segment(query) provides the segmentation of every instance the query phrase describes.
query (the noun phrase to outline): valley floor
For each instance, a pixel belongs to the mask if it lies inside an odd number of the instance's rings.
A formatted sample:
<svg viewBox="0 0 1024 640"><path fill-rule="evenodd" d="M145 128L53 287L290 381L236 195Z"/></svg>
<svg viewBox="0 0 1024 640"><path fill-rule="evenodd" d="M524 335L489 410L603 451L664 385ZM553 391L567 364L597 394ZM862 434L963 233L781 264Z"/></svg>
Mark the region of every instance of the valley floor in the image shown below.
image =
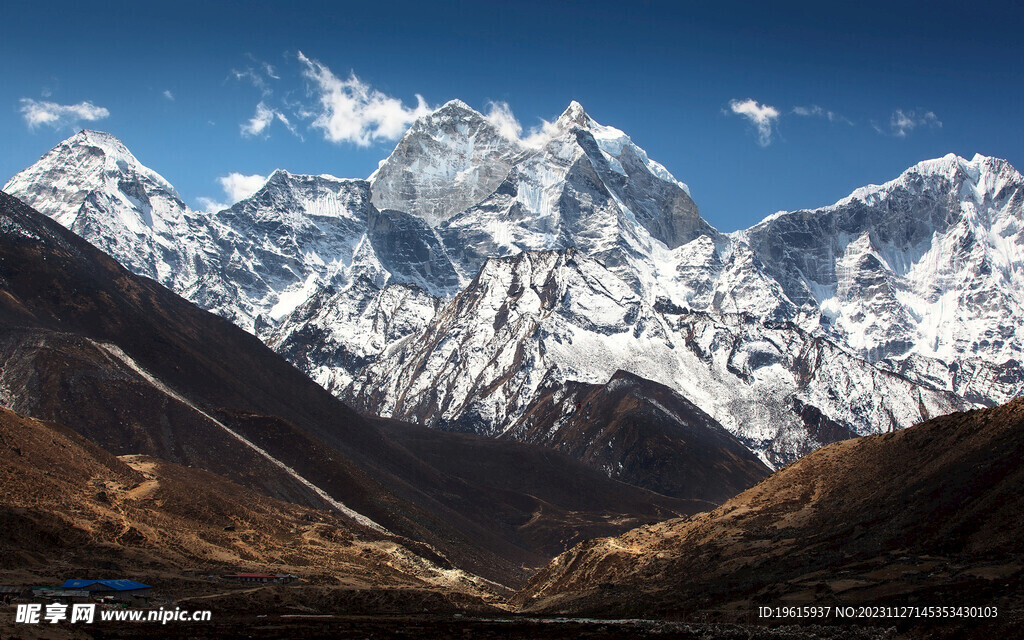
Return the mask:
<svg viewBox="0 0 1024 640"><path fill-rule="evenodd" d="M150 638L158 631L160 639L216 640L243 637L259 640L309 638L365 639L370 638L438 639L543 638L547 640L631 638L653 638L687 640L886 640L903 637L927 637L898 634L895 628L850 626L792 625L770 627L750 624L673 622L646 620L551 619L510 617L492 618L469 618L431 615L409 616L334 616L285 614L255 619L251 616L224 616L218 622L160 626L156 623L144 624L96 625L90 628L55 628L0 625L4 638L43 638L55 640L86 638L115 638L127 640Z"/></svg>
<svg viewBox="0 0 1024 640"><path fill-rule="evenodd" d="M212 640L243 638L259 640L309 638L491 639L542 638L546 640L644 638L695 640L919 640L937 638L1011 638L1024 620L1021 598L998 596L998 584L988 591L992 602L999 605L999 618L956 620L885 619L853 621L834 618L802 621L758 618L758 607L695 610L684 619L609 619L522 615L504 610L507 606L496 599L490 604L452 600L451 594L425 589L357 589L311 585L211 585L192 580L175 584L161 601L159 607L192 611L207 609L213 612L211 622L130 623L97 621L93 624L14 624L15 604L0 605L0 638L7 640L45 639L49 640L96 639L142 640L155 637L177 640ZM1019 594L1018 584L1007 591ZM155 600L147 608L159 608Z"/></svg>

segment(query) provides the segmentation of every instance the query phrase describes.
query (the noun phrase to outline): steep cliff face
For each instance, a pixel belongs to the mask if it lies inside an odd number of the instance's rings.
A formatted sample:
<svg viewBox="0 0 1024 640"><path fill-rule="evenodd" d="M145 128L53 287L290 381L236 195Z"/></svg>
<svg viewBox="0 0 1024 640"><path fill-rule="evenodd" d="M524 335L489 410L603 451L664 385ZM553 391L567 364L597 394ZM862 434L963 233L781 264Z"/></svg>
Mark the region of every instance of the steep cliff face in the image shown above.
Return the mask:
<svg viewBox="0 0 1024 640"><path fill-rule="evenodd" d="M541 146L510 169L505 179L488 195L448 220L438 229L450 253L466 274L475 275L487 258L504 256L527 250L537 251L576 248L615 269L628 279L638 279L655 268L655 244L671 249L700 236L716 233L699 215L686 187L653 161L621 131L600 125L587 115L577 102L572 104L551 126Z"/></svg>
<svg viewBox="0 0 1024 640"><path fill-rule="evenodd" d="M267 339L267 344L326 389L337 395L343 394L354 378L368 365L376 361L384 350L407 339L414 339L431 321L443 301L417 287L403 284L393 284L380 288L367 278L359 278L340 292L330 288L319 290L282 321Z"/></svg>

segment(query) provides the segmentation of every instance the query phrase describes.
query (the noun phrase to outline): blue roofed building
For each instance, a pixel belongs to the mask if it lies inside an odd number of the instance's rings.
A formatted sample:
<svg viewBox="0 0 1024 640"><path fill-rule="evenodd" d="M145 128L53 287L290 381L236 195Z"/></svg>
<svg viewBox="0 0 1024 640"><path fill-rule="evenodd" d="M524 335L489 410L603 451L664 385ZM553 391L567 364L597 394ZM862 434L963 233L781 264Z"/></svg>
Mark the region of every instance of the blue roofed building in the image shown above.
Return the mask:
<svg viewBox="0 0 1024 640"><path fill-rule="evenodd" d="M85 590L95 594L113 595L120 599L139 597L146 598L150 595L151 586L133 580L125 579L102 580L84 579L67 579L61 587L63 589Z"/></svg>

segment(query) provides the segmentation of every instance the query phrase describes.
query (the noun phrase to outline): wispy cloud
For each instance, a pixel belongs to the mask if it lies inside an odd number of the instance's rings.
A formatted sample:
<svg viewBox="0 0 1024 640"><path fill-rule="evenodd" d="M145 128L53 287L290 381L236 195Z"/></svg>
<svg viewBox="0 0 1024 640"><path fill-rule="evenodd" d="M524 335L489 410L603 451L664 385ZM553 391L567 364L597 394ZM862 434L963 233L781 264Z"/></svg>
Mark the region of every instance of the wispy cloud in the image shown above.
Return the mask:
<svg viewBox="0 0 1024 640"><path fill-rule="evenodd" d="M806 117L818 117L826 119L830 122L838 122L853 126L854 123L847 118L833 111L825 109L817 105L811 105L809 106L797 106L792 109L793 114Z"/></svg>
<svg viewBox="0 0 1024 640"><path fill-rule="evenodd" d="M247 83L258 89L263 97L272 95L273 91L268 80L278 78L275 76L264 76L261 70L251 67L241 69L232 69L229 76L238 81Z"/></svg>
<svg viewBox="0 0 1024 640"><path fill-rule="evenodd" d="M204 197L199 197L195 199L199 205L200 209L208 213L214 213L229 208L230 204L219 201L212 198Z"/></svg>
<svg viewBox="0 0 1024 640"><path fill-rule="evenodd" d="M270 125L273 122L276 112L272 109L268 107L262 102L257 105L255 114L247 123L243 123L240 127L242 135L250 137L262 134Z"/></svg>
<svg viewBox="0 0 1024 640"><path fill-rule="evenodd" d="M52 102L40 101L23 97L20 101L20 111L30 130L44 125L57 129L67 126L73 126L82 121L95 121L109 117L109 111L88 101L84 101L77 104L63 105Z"/></svg>
<svg viewBox="0 0 1024 640"><path fill-rule="evenodd" d="M170 101L174 101L176 99L175 98L172 92L168 89L162 92L163 97Z"/></svg>
<svg viewBox="0 0 1024 640"><path fill-rule="evenodd" d="M432 111L421 95L416 95L417 103L416 107L407 107L401 100L387 95L369 86L352 73L344 80L337 77L328 67L316 60L308 58L300 51L297 58L303 66L303 75L310 83L320 105L311 126L322 130L326 140L336 143L348 142L361 146L368 146L377 140L394 140L400 137L414 120Z"/></svg>
<svg viewBox="0 0 1024 640"><path fill-rule="evenodd" d="M299 134L295 126L284 114L278 111L274 114L278 121L282 123L290 132L301 140L303 140L302 134Z"/></svg>
<svg viewBox="0 0 1024 640"><path fill-rule="evenodd" d="M509 105L505 102L496 102L492 101L488 103L488 110L485 117L491 124L495 126L500 134L504 137L511 140L519 140L523 132L523 128L514 115Z"/></svg>
<svg viewBox="0 0 1024 640"><path fill-rule="evenodd" d="M776 108L765 104L759 104L753 99L740 100L734 99L729 104L731 111L749 120L757 129L759 146L766 147L772 142L773 128L781 113Z"/></svg>
<svg viewBox="0 0 1024 640"><path fill-rule="evenodd" d="M892 136L903 138L910 132L919 127L938 128L942 128L942 123L932 111L921 112L912 110L905 111L898 109L891 114L889 125L889 130ZM881 129L876 126L876 130Z"/></svg>
<svg viewBox="0 0 1024 640"><path fill-rule="evenodd" d="M245 82L260 90L262 95L266 97L273 94L272 81L280 81L281 77L274 66L267 62L259 59L248 52L245 56L252 63L244 67L231 69L230 74L235 80Z"/></svg>
<svg viewBox="0 0 1024 640"><path fill-rule="evenodd" d="M276 120L283 124L292 134L301 138L293 124L285 114L268 106L262 100L257 106L254 116L247 122L240 125L240 129L243 136L248 137L253 137L263 135L269 135L269 127Z"/></svg>

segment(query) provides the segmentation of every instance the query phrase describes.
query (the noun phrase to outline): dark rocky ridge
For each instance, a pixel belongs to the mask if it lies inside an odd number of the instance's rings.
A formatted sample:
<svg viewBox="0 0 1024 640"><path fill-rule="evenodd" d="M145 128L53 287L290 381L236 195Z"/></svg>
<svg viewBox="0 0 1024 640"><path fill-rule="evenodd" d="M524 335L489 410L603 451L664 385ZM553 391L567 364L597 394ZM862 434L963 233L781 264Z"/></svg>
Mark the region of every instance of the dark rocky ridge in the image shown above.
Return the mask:
<svg viewBox="0 0 1024 640"><path fill-rule="evenodd" d="M740 442L709 416L670 388L620 370L604 385L570 382L544 387L519 421L501 437L548 446L604 471L612 478L664 494L682 498L707 500L716 503L729 499L765 477L770 470Z"/></svg>

